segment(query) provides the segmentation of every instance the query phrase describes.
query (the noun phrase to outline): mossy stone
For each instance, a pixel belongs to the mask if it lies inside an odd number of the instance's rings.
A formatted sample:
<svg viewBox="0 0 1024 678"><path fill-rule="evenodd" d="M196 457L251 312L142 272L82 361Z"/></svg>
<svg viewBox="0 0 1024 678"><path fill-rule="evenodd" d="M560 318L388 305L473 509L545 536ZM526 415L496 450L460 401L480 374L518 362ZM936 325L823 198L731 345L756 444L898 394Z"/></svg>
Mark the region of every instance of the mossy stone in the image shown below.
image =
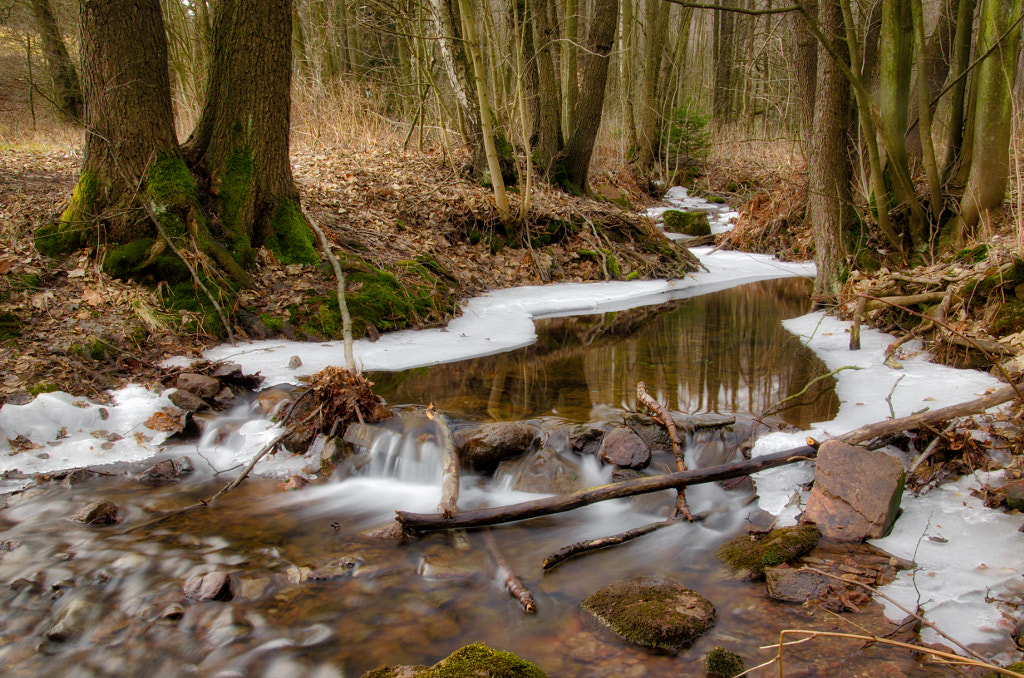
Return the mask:
<svg viewBox="0 0 1024 678"><path fill-rule="evenodd" d="M817 543L821 535L816 526L808 524L803 524L777 529L765 534L742 535L724 544L718 551L718 557L725 561L733 571L746 578L755 578L763 576L766 569L793 560L813 548Z"/></svg>
<svg viewBox="0 0 1024 678"><path fill-rule="evenodd" d="M738 654L722 647L715 647L705 655L703 662L708 678L732 678L742 673L745 669L745 665L742 657Z"/></svg>
<svg viewBox="0 0 1024 678"><path fill-rule="evenodd" d="M1000 305L990 325L989 330L992 335L998 337L1019 332L1024 329L1024 302L1018 301L1007 301Z"/></svg>
<svg viewBox="0 0 1024 678"><path fill-rule="evenodd" d="M710 222L706 212L696 211L686 212L679 210L666 210L663 215L664 227L667 232L697 237L711 234Z"/></svg>
<svg viewBox="0 0 1024 678"><path fill-rule="evenodd" d="M362 678L546 678L546 674L535 665L509 652L495 650L481 643L473 643L457 650L446 658L431 667L384 666L363 674Z"/></svg>
<svg viewBox="0 0 1024 678"><path fill-rule="evenodd" d="M716 620L716 612L713 605L701 595L666 577L642 577L618 582L601 589L583 601L581 606L623 638L631 642L647 647L675 652L686 646L713 626Z"/></svg>

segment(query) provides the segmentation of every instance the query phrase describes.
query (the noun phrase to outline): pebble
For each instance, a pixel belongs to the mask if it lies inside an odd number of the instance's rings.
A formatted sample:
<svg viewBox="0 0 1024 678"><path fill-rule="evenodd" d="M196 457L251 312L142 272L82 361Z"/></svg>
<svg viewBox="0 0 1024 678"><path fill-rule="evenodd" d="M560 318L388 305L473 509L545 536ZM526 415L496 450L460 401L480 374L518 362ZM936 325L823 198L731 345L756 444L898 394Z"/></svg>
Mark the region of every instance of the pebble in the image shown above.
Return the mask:
<svg viewBox="0 0 1024 678"><path fill-rule="evenodd" d="M216 571L193 576L186 580L183 589L186 598L203 601L211 601L215 600L222 601L230 600L232 596L232 584L230 575L222 571Z"/></svg>

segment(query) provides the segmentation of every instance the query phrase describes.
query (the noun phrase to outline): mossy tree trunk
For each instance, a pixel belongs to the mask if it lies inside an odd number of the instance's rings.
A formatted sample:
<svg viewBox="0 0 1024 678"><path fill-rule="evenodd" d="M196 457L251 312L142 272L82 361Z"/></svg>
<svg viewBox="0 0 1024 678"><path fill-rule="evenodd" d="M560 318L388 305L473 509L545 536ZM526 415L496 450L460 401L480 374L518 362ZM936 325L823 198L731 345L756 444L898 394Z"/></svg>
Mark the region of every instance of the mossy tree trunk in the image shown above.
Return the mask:
<svg viewBox="0 0 1024 678"><path fill-rule="evenodd" d="M980 63L972 89L974 113L970 171L961 206L961 220L964 235L973 235L979 225L989 214L1003 206L1009 175L1009 147L1012 124L1012 86L1015 81L1020 45L1020 25L1010 27L1021 14L1022 0L983 0L978 42L979 53L983 53L1005 34L1001 45Z"/></svg>
<svg viewBox="0 0 1024 678"><path fill-rule="evenodd" d="M81 174L70 203L58 222L42 227L35 236L37 248L46 254L59 255L102 241L126 242L150 231L145 215L133 205L132 197L140 187L150 165L159 155L176 151L167 62L167 47L159 0L83 0L80 6L82 81L85 104L85 153Z"/></svg>
<svg viewBox="0 0 1024 678"><path fill-rule="evenodd" d="M81 122L84 104L80 81L76 68L68 53L65 43L53 14L48 0L32 0L32 8L42 40L44 52L53 90L54 103L60 112L73 122Z"/></svg>
<svg viewBox="0 0 1024 678"><path fill-rule="evenodd" d="M312 237L298 207L299 194L291 173L289 156L292 19L291 0L223 0L217 3L214 25L214 50L205 104L200 119L182 150L193 169L207 180L213 211L219 219L229 251L244 267L253 264L252 249L265 244L286 263L310 263L317 260Z"/></svg>
<svg viewBox="0 0 1024 678"><path fill-rule="evenodd" d="M618 19L618 0L596 0L593 9L593 15L587 36L586 50L582 57L582 70L577 102L573 110L573 127L565 147L565 165L567 182L571 189L583 193L589 190L588 179L589 167L598 130L601 122L608 68Z"/></svg>

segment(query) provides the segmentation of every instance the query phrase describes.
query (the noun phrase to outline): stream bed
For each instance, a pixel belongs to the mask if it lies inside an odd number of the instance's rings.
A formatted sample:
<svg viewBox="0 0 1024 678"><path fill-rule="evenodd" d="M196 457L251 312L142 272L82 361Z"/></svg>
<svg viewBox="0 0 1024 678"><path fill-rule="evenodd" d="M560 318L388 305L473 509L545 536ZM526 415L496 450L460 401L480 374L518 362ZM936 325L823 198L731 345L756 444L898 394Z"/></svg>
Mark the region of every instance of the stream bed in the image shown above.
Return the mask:
<svg viewBox="0 0 1024 678"><path fill-rule="evenodd" d="M440 498L437 449L422 410L430 402L457 420L532 420L546 441L538 453L491 477L463 476L460 506L503 505L535 496L514 488L516 476L544 455L560 459L585 486L608 482L611 474L593 458L575 458L566 450L564 430L573 423L610 423L636 408L636 382L644 379L651 393L673 410L733 416L735 424L696 432L688 439L687 464L701 468L739 460L758 416L828 370L780 321L807 313L810 284L803 279L761 282L653 307L538 321L538 342L513 352L405 371L368 373L382 396L399 411L362 463L296 491L284 492L280 479L253 477L211 506L148 525L152 517L210 496L238 473L215 461L256 407L243 407L210 426L201 443L166 448L166 457L190 456L196 472L174 483L149 487L115 466L105 474L78 474L10 495L0 513L0 598L0 665L5 676L358 676L382 664L431 664L476 640L521 655L552 676L703 676L702 655L717 645L739 652L751 666L769 658L783 628L856 631L848 620L880 634L890 629L877 604L843 615L771 601L760 583L737 580L715 556L716 549L759 519L752 483L697 486L687 492L692 510L712 512L702 523L673 525L629 544L571 560L545 573L539 566L544 557L572 542L611 534L662 519L672 493L615 501L489 530L502 555L536 597L537 614L527 615L505 591L479 531L427 535L403 545L371 538L366 533L390 523L396 509L432 512ZM581 611L579 601L607 584L641 575L666 575L709 598L719 617L711 631L677 654L656 653L621 641ZM841 640L820 639L785 651L786 676L953 676L950 669L918 662L908 653ZM773 427L802 428L834 416L839 401L825 380L817 391L765 420ZM188 576L214 570L230 571L234 594L230 601L192 602L181 591ZM76 509L102 498L118 504L121 521L117 526L88 527L66 520ZM657 456L649 472L667 471L669 459Z"/></svg>

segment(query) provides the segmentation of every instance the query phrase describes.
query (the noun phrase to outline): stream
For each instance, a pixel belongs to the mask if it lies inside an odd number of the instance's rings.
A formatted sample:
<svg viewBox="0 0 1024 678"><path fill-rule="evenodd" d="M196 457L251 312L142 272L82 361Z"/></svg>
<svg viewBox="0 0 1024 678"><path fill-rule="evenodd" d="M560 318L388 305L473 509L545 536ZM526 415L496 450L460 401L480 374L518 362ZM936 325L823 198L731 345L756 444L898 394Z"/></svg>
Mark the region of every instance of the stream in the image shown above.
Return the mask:
<svg viewBox="0 0 1024 678"><path fill-rule="evenodd" d="M809 281L788 279L761 282L652 307L537 321L538 342L516 351L429 367L367 374L397 413L373 443L327 480L285 493L278 478L252 477L215 505L134 530L155 515L209 497L238 473L220 465L218 451L237 445L238 429L258 415L250 402L210 422L200 442L166 447L165 457L190 456L197 470L170 485L145 486L119 468L66 481L41 483L6 498L0 546L0 665L5 676L190 676L357 677L381 664L431 664L475 640L531 660L550 676L703 676L702 656L719 644L743 655L750 666L767 660L782 628L852 629L827 612L771 601L762 584L737 580L715 556L716 548L760 518L751 483L696 486L686 492L694 511L712 511L703 523L673 525L634 542L573 559L545 573L539 567L545 556L574 541L611 534L658 520L672 503L672 492L601 503L575 511L491 529L498 548L537 599L537 614L527 615L505 591L478 531L428 535L403 545L369 538L367 532L390 523L396 509L431 512L439 501L439 454L423 410L429 401L458 421L529 419L541 429L545 444L534 455L507 463L492 477L463 476L460 506L502 505L536 497L521 489L530 475L556 468L582 486L607 483L611 474L592 457L579 458L566 449L566 429L574 423L612 423L636 407L636 382L645 379L651 393L674 410L732 416L736 423L690 434L686 454L691 469L739 460L757 416L829 370L779 323L808 312ZM654 652L624 642L581 612L579 601L609 583L639 575L667 575L714 602L719 619L710 632L676 655ZM951 670L917 662L909 654L837 640L820 639L786 651L787 676L952 676ZM765 421L774 428L802 428L835 415L839 400L824 381L819 389ZM232 573L234 597L226 602L186 600L181 589L188 576L217 569ZM101 498L116 503L122 523L108 527L87 527L66 520L75 510ZM878 604L843 618L885 632ZM648 472L668 470L670 458L657 455Z"/></svg>

